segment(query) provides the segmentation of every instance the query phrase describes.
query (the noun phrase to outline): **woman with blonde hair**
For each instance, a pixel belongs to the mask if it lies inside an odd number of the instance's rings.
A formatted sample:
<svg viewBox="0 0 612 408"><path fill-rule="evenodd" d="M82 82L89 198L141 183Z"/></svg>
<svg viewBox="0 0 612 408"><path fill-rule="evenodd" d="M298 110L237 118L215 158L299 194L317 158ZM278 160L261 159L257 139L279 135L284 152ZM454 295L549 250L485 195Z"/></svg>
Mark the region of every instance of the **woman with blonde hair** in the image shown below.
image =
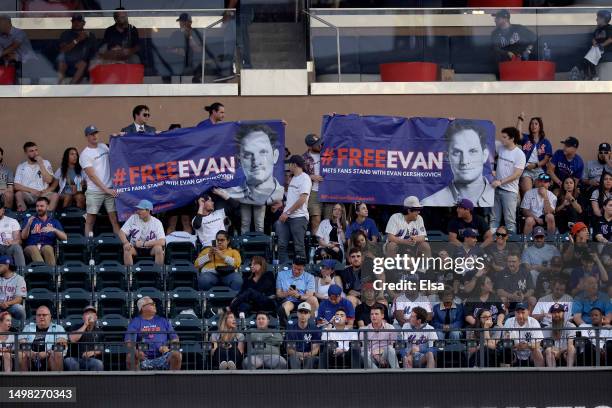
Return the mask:
<svg viewBox="0 0 612 408"><path fill-rule="evenodd" d="M213 343L212 354L212 359L213 369L230 370L241 369L244 353L244 342L245 338L243 334L239 332L235 315L230 311L223 314L219 322L219 330L211 335L211 342Z"/></svg>

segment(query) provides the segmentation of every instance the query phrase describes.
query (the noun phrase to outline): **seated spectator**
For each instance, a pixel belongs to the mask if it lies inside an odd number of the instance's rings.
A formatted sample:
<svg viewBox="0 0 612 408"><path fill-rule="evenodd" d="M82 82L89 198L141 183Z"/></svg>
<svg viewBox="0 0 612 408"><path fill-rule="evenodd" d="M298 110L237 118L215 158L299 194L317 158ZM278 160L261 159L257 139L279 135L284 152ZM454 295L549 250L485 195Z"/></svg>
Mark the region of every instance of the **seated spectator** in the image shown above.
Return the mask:
<svg viewBox="0 0 612 408"><path fill-rule="evenodd" d="M601 217L603 213L604 201L612 198L612 173L606 171L601 174L600 182L598 188L594 190L591 196L591 202L593 213L596 217Z"/></svg>
<svg viewBox="0 0 612 408"><path fill-rule="evenodd" d="M242 261L238 251L230 247L230 239L229 234L222 230L217 232L216 237L216 242L213 241L214 246L209 247L202 250L195 261L194 265L200 272L198 279L198 289L207 291L214 286L222 285L238 291L243 283L241 275L238 271Z"/></svg>
<svg viewBox="0 0 612 408"><path fill-rule="evenodd" d="M595 225L594 232L595 241L602 243L612 243L612 197L605 200L603 207L603 214L601 218L597 220ZM1 223L1 217L0 220Z"/></svg>
<svg viewBox="0 0 612 408"><path fill-rule="evenodd" d="M468 332L467 339L478 340L478 346L473 348L468 349L468 358L470 366L487 367L498 367L498 354L497 347L501 332L490 330L495 326L495 321L493 312L485 308L478 310L473 316L474 322L473 326L475 330ZM482 359L479 347L485 347L484 358L484 362ZM503 324L499 325L499 318L497 327L503 327ZM484 340L484 344L479 343Z"/></svg>
<svg viewBox="0 0 612 408"><path fill-rule="evenodd" d="M394 368L399 368L394 342L397 338L397 334L393 331L394 327L384 321L384 309L378 305L374 305L371 310L371 316L370 314L371 323L361 329L360 338L362 341L367 338L367 347L365 356L366 368L383 368L387 367Z"/></svg>
<svg viewBox="0 0 612 408"><path fill-rule="evenodd" d="M431 321L432 325L437 331L437 338L444 339L457 340L461 338L461 333L460 329L464 327L464 314L465 314L463 305L454 302L454 294L452 289L443 291L441 302L433 306L433 316ZM414 313L414 308L412 312Z"/></svg>
<svg viewBox="0 0 612 408"><path fill-rule="evenodd" d="M125 338L127 349L127 370L181 370L182 355L179 350L169 348L173 343L179 345L179 339L171 324L167 319L157 315L156 304L150 297L146 296L139 299L137 303L138 315L130 321ZM144 351L139 348L142 344L148 345Z"/></svg>
<svg viewBox="0 0 612 408"><path fill-rule="evenodd" d="M11 209L13 207L14 195L14 175L12 170L3 162L4 150L0 147L0 208L3 204L7 208Z"/></svg>
<svg viewBox="0 0 612 408"><path fill-rule="evenodd" d="M527 304L521 302L516 305L515 316L508 319L504 325L504 329L513 329L504 333L504 337L508 339L514 340L512 352L512 358L510 361L507 351L504 356L504 361L506 365L512 361L513 366L521 366L526 365L540 367L544 367L544 358L539 344L544 337L539 323L529 315L529 308Z"/></svg>
<svg viewBox="0 0 612 408"><path fill-rule="evenodd" d="M583 211L582 207L578 200L579 190L573 177L568 177L563 180L561 188L557 196L557 205L555 209L555 223L560 234L568 233L570 226L577 222Z"/></svg>
<svg viewBox="0 0 612 408"><path fill-rule="evenodd" d="M250 370L263 368L266 369L285 369L287 366L287 361L280 354L280 348L283 342L283 338L280 332L273 332L268 329L269 322L269 318L267 314L263 312L258 312L256 318L256 329L249 332L247 338L251 345L249 354L244 362L244 367Z"/></svg>
<svg viewBox="0 0 612 408"><path fill-rule="evenodd" d="M570 292L574 296L584 291L584 278L591 276L597 279L600 283L604 284L608 282L608 275L606 270L597 253L593 251L594 252L587 252L583 253L580 259L581 265L572 269L569 286Z"/></svg>
<svg viewBox="0 0 612 408"><path fill-rule="evenodd" d="M593 307L589 313L591 324L583 323L577 327L581 330L576 330L576 336L584 337L589 340L582 346L577 346L577 366L593 366L597 362L596 353L600 353L600 365L608 365L612 364L612 327L609 320L605 324L605 318L604 311L597 307Z"/></svg>
<svg viewBox="0 0 612 408"><path fill-rule="evenodd" d="M420 307L416 307L411 310L409 321L402 326L402 334L403 340L407 342L406 348L402 354L404 368L422 367L435 368L434 341L439 339L439 334L427 322L427 318L428 314L426 310Z"/></svg>
<svg viewBox="0 0 612 408"><path fill-rule="evenodd" d="M298 307L298 314L297 323L288 325L285 338L287 346L287 351L290 369L310 369L314 368L317 362L320 349L321 331L311 320L312 313L310 304L306 302L302 302Z"/></svg>
<svg viewBox="0 0 612 408"><path fill-rule="evenodd" d="M136 214L132 214L125 223L119 232L118 236L123 244L123 251L124 265L133 265L133 258L139 255L150 255L154 257L155 264L159 265L163 265L164 259L165 233L161 221L151 215L153 208L153 204L147 200L141 200L136 207Z"/></svg>
<svg viewBox="0 0 612 408"><path fill-rule="evenodd" d="M299 257L295 257L292 266L292 270L282 270L277 274L276 287L276 295L282 305L278 312L281 325L285 324L290 314L297 306L303 302L309 303L313 309L317 309L319 305L317 299L314 295L315 286L314 282L314 278L311 274L304 271L306 262L304 258Z"/></svg>
<svg viewBox="0 0 612 408"><path fill-rule="evenodd" d="M535 288L535 292L536 296L540 297L545 296L552 293L552 284L555 279L559 279L561 272L563 268L562 257L560 256L556 256L551 259L548 268L539 273L536 281Z"/></svg>
<svg viewBox="0 0 612 408"><path fill-rule="evenodd" d="M470 228L468 228L463 231L463 241L459 247L457 247L453 253L453 258L458 259L463 259L465 267L461 274L461 281L465 284L469 281L475 279L478 272L477 264L476 263L478 259L483 259L484 252L483 252L482 248L476 246L477 244L477 231ZM464 288L464 291L469 293L471 289Z"/></svg>
<svg viewBox="0 0 612 408"><path fill-rule="evenodd" d="M562 249L562 253L564 269L580 266L580 261L583 254L589 252L590 236L587 225L582 222L578 222L572 226L568 240L569 242L564 243Z"/></svg>
<svg viewBox="0 0 612 408"><path fill-rule="evenodd" d="M494 245L487 246L486 254L489 259L489 266L496 272L502 271L505 267L506 258L509 251L508 244L508 231L504 226L500 226L495 230Z"/></svg>
<svg viewBox="0 0 612 408"><path fill-rule="evenodd" d="M346 238L345 233L347 226L345 211L343 204L338 203L333 206L332 213L332 217L324 219L318 226L316 234L318 241L318 247L315 253L315 260L326 259L333 259L339 261L344 260L344 248L346 244Z"/></svg>
<svg viewBox="0 0 612 408"><path fill-rule="evenodd" d="M419 255L424 254L426 257L431 255L431 249L427 241L427 234L423 219L420 214L423 207L416 196L409 196L404 201L404 207L401 213L395 213L390 217L385 230L387 237L387 241L384 245L384 252L387 257L395 257L396 254L401 254L408 253L413 255L417 254Z"/></svg>
<svg viewBox="0 0 612 408"><path fill-rule="evenodd" d="M349 261L350 265L338 273L342 282L342 289L347 298L353 305L354 308L359 304L360 300L361 283L363 278L362 274L363 258L361 251L357 248L352 248L349 252Z"/></svg>
<svg viewBox="0 0 612 408"><path fill-rule="evenodd" d="M6 15L0 15L0 64L5 65L15 65L17 68L16 80L20 77L21 67L25 63L36 58L26 32L13 26L10 17Z"/></svg>
<svg viewBox="0 0 612 408"><path fill-rule="evenodd" d="M57 58L58 66L58 83L62 84L66 76L72 76L70 84L80 84L87 70L89 62L95 53L96 43L95 33L84 30L85 20L82 14L73 14L71 20L71 29L63 32L60 37L59 42L59 47L60 53Z"/></svg>
<svg viewBox="0 0 612 408"><path fill-rule="evenodd" d="M36 321L25 326L22 332L25 335L19 336L19 343L28 345L28 349L22 349L18 352L20 368L21 371L63 371L63 357L66 351L67 343L67 336L63 327L59 324L51 323L52 317L50 309L45 306L41 306L36 309Z"/></svg>
<svg viewBox="0 0 612 408"><path fill-rule="evenodd" d="M557 363L571 367L574 365L576 355L574 345L575 332L574 330L576 326L565 318L565 309L564 305L555 303L548 309L551 317L551 325L549 330L544 330L544 335L553 339L555 345L544 349L544 355L546 366L551 367L556 367Z"/></svg>
<svg viewBox="0 0 612 408"><path fill-rule="evenodd" d="M448 226L449 243L458 246L463 242L463 233L467 228L478 231L478 241L482 243L483 248L491 244L493 239L491 231L485 220L480 216L473 213L474 205L469 199L463 198L457 204L456 212L457 217L451 219Z"/></svg>
<svg viewBox="0 0 612 408"><path fill-rule="evenodd" d="M7 207L0 202L0 255L5 255L11 257L14 261L16 266L25 266L25 260L22 247L21 246L21 230L18 221L5 215Z"/></svg>
<svg viewBox="0 0 612 408"><path fill-rule="evenodd" d="M612 149L609 143L603 142L598 147L597 160L591 160L587 162L582 181L582 184L587 187L587 192L592 192L600 186L601 175L605 172L612 174L612 156L611 151Z"/></svg>
<svg viewBox="0 0 612 408"><path fill-rule="evenodd" d="M378 242L380 234L376 225L375 221L368 217L368 208L365 202L356 202L354 206L353 212L351 215L353 221L348 225L346 232L346 237L352 237L353 233L357 231L362 231L366 234L367 240L373 243Z"/></svg>
<svg viewBox="0 0 612 408"><path fill-rule="evenodd" d="M335 314L332 320L332 325L325 328L322 335L322 346L319 361L319 368L323 369L332 368L361 368L361 357L359 347L355 346L359 340L359 336L357 332L353 330L351 325L347 325L346 318L346 312L342 309L338 309Z"/></svg>
<svg viewBox="0 0 612 408"><path fill-rule="evenodd" d="M49 203L49 210L54 211L57 205L59 196L54 192L57 187L57 181L53 176L53 171L50 163L39 155L38 146L32 142L26 142L23 147L27 160L18 165L15 175L14 184L16 202L18 211L25 211L28 205L34 204L39 197L44 197L48 199Z"/></svg>
<svg viewBox="0 0 612 408"><path fill-rule="evenodd" d="M253 311L270 310L275 310L275 301L274 303L276 282L273 272L267 270L267 265L265 259L260 256L255 256L251 259L250 270L251 272L247 280L243 282L238 294L232 301L230 307L235 316L242 312L246 314Z"/></svg>
<svg viewBox="0 0 612 408"><path fill-rule="evenodd" d="M526 162L525 169L520 180L520 190L521 196L531 189L538 175L546 171L546 167L552 156L552 145L545 135L542 118L538 117L532 117L529 122L529 132L523 135L522 144L522 149L525 155ZM516 127L522 132L522 125L525 120L525 115L522 111L518 118Z"/></svg>
<svg viewBox="0 0 612 408"><path fill-rule="evenodd" d="M536 182L536 186L527 192L524 196L521 205L522 212L525 219L525 223L523 233L526 235L530 234L535 226L545 226L550 234L554 234L556 230L555 218L554 213L557 201L557 197L549 190L551 178L546 174L540 174Z"/></svg>
<svg viewBox="0 0 612 408"><path fill-rule="evenodd" d="M329 286L328 295L328 299L323 300L320 304L317 317L319 323L324 326L331 324L331 320L335 314L336 310L342 309L346 312L347 324L353 324L355 317L355 310L350 301L342 297L342 290L340 286L334 284Z"/></svg>
<svg viewBox="0 0 612 408"><path fill-rule="evenodd" d="M552 323L552 317L549 309L554 305L559 305L563 308L565 313L564 315L566 320L569 321L572 316L573 298L566 293L566 282L557 276L551 285L552 289L551 293L538 299L535 308L534 306L532 317L539 321L542 327L549 327Z"/></svg>
<svg viewBox="0 0 612 408"><path fill-rule="evenodd" d="M140 64L140 59L138 55L140 48L138 30L133 26L129 24L128 16L124 8L120 7L112 14L115 24L107 28L104 33L103 43L98 52L97 56L92 61L90 65L90 70L96 66L102 64L114 64L119 63L136 64Z"/></svg>
<svg viewBox="0 0 612 408"><path fill-rule="evenodd" d="M64 363L67 371L104 371L104 366L101 359L103 352L96 345L100 346L104 342L102 333L98 331L97 322L98 321L97 310L93 305L87 305L83 311L83 322L82 326L69 334L68 337L70 341L69 348L69 357L65 358Z"/></svg>
<svg viewBox="0 0 612 408"><path fill-rule="evenodd" d="M597 65L602 62L608 62L612 61L607 55L612 49L610 45L612 42L612 27L610 26L611 14L609 10L598 10L596 20L597 26L592 35L591 44L591 48L581 60L579 64L571 69L569 79L572 80L597 80Z"/></svg>
<svg viewBox="0 0 612 408"><path fill-rule="evenodd" d="M81 166L79 162L79 154L76 148L70 147L65 150L63 156L61 166L54 174L54 178L58 181L61 200L62 208L66 208L72 205L85 210L85 198L84 194L85 186L85 181Z"/></svg>
<svg viewBox="0 0 612 408"><path fill-rule="evenodd" d="M56 265L55 250L55 246L58 240L66 240L67 236L60 222L48 215L49 207L49 199L43 196L36 199L36 215L29 217L22 227L21 237L24 242L25 248L24 253L34 262L43 262L49 265Z"/></svg>
<svg viewBox="0 0 612 408"><path fill-rule="evenodd" d="M533 306L536 300L533 296L534 292L534 285L530 274L522 264L521 266L519 255L515 253L510 253L507 258L507 267L500 275L498 279L495 283L497 288L497 294L503 303L509 303L509 312L513 311L518 303L524 303L528 302Z"/></svg>
<svg viewBox="0 0 612 408"><path fill-rule="evenodd" d="M582 158L576 153L579 146L579 140L571 135L563 141L564 148L556 151L547 166L547 172L553 182L553 191L560 189L563 179L570 177L574 178L575 184L578 185L583 174L584 166Z"/></svg>
<svg viewBox="0 0 612 408"><path fill-rule="evenodd" d="M553 245L548 244L545 242L546 232L543 227L537 226L533 231L532 235L533 239L533 244L529 245L523 252L521 259L521 261L525 266L530 271L534 288L540 273L548 273L551 269L552 258L560 256L558 249Z"/></svg>
<svg viewBox="0 0 612 408"><path fill-rule="evenodd" d="M604 317L607 321L612 321L612 304L607 294L599 291L599 283L596 277L591 276L584 278L584 291L574 298L572 311L574 323L579 326L585 323L592 324L590 313L593 308L597 308L601 310Z"/></svg>
<svg viewBox="0 0 612 408"><path fill-rule="evenodd" d="M496 327L502 327L506 313L504 307L494 291L493 282L489 276L482 276L477 279L475 287L477 288L479 295L478 297L471 297L466 300L464 311L466 323L474 327L478 322L478 315L484 310L488 311Z"/></svg>
<svg viewBox="0 0 612 408"><path fill-rule="evenodd" d="M349 253L352 248L358 248L361 252L366 262L373 262L374 258L382 256L382 252L379 250L380 246L376 243L368 240L366 233L360 230L356 230L350 237L349 244ZM377 277L381 278L381 274Z"/></svg>
<svg viewBox="0 0 612 408"><path fill-rule="evenodd" d="M319 301L322 301L328 299L328 291L331 285L335 285L342 286L342 282L340 277L335 274L335 269L336 261L331 259L325 259L320 264L321 268L319 277L315 277L315 295Z"/></svg>
<svg viewBox="0 0 612 408"><path fill-rule="evenodd" d="M506 9L497 11L494 15L496 28L491 34L491 40L495 57L497 62L516 60L529 60L529 56L533 49L537 39L535 34L525 27L519 24L510 24L510 12Z"/></svg>
<svg viewBox="0 0 612 408"><path fill-rule="evenodd" d="M211 195L203 192L197 200L198 206L198 210L192 221L192 226L194 231L203 247L208 247L212 246L212 242L215 238L218 231L226 230L225 225L226 219L229 215L224 205L220 206L216 205ZM230 208L235 208L239 206L238 202L230 198L219 189L213 189L211 193L223 199L223 204L227 203ZM218 210L214 208L219 207Z"/></svg>
<svg viewBox="0 0 612 408"><path fill-rule="evenodd" d="M15 265L10 257L6 256L0 256L0 312L8 311L14 319L19 320L22 325L25 321L26 313L22 303L27 294L27 290L25 281L23 277L15 272Z"/></svg>
<svg viewBox="0 0 612 408"><path fill-rule="evenodd" d="M427 321L431 321L432 305L427 296L419 291L415 291L406 289L404 292L395 297L392 303L391 310L392 317L394 318L393 325L400 328L407 323L411 312L416 307L420 307L426 310L429 315Z"/></svg>
<svg viewBox="0 0 612 408"><path fill-rule="evenodd" d="M0 362L3 372L11 372L13 367L13 363L15 348L15 338L14 334L7 334L11 331L12 323L12 318L9 312L4 311L0 313L0 356L1 354Z"/></svg>
<svg viewBox="0 0 612 408"><path fill-rule="evenodd" d="M368 282L362 286L362 301L355 309L355 321L357 329L371 324L370 315L371 310L375 305L379 305L383 307L383 319L388 323L392 323L392 320L389 316L389 311L384 298L379 301L376 297L376 293L374 289L373 284ZM346 316L346 310L344 314Z"/></svg>
<svg viewBox="0 0 612 408"><path fill-rule="evenodd" d="M144 105L138 105L133 108L132 114L133 118L133 123L121 129L121 132L127 133L150 134L156 134L156 128L148 125L149 120L151 115L148 106Z"/></svg>
<svg viewBox="0 0 612 408"><path fill-rule="evenodd" d="M212 347L212 365L213 369L230 370L242 369L242 365L245 351L245 335L238 330L235 314L231 312L225 312L219 321L219 327L218 331L212 334L210 339L213 343Z"/></svg>

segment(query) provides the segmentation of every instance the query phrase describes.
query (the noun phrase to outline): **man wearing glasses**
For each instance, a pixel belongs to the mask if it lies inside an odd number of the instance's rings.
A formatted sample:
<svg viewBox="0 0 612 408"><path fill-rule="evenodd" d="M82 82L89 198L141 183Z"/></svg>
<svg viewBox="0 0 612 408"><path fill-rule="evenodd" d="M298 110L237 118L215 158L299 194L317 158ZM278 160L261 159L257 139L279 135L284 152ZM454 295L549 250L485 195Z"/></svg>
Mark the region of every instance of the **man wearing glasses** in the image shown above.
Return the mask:
<svg viewBox="0 0 612 408"><path fill-rule="evenodd" d="M393 257L398 254L408 252L415 254L429 256L431 255L431 249L427 241L427 233L420 213L423 207L416 196L409 196L404 201L404 207L401 213L396 213L391 216L387 224L385 231L387 235L387 241L384 245L383 249L386 257Z"/></svg>
<svg viewBox="0 0 612 408"><path fill-rule="evenodd" d="M128 126L123 128L120 132L131 134L129 133L148 134L156 134L156 128L148 125L148 122L151 115L148 106L144 105L137 105L133 110L132 114L133 116L133 123Z"/></svg>
<svg viewBox="0 0 612 408"><path fill-rule="evenodd" d="M21 371L63 371L63 357L65 353L67 345L67 336L63 327L58 324L51 323L52 318L50 309L46 306L41 306L36 309L35 322L30 323L24 328L23 332L25 336L20 337L21 349L19 353L19 359Z"/></svg>
<svg viewBox="0 0 612 408"><path fill-rule="evenodd" d="M140 314L130 322L125 338L128 350L127 355L127 368L134 370L181 370L182 355L178 349L170 346L179 344L179 339L170 322L166 319L157 315L156 304L151 297L145 296L138 300L137 307Z"/></svg>
<svg viewBox="0 0 612 408"><path fill-rule="evenodd" d="M487 249L487 254L490 258L489 265L497 272L502 271L505 267L506 258L509 251L508 244L507 246L508 238L508 232L504 226L501 226L496 229L494 236L494 245L489 246Z"/></svg>

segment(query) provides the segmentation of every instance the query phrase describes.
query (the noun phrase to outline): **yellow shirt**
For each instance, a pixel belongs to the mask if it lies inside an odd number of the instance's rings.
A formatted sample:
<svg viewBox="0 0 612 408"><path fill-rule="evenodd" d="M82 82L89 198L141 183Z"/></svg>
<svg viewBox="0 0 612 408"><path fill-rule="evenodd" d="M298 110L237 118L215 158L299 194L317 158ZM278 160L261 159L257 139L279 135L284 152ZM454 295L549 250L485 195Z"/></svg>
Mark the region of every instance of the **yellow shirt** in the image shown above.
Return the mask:
<svg viewBox="0 0 612 408"><path fill-rule="evenodd" d="M222 251L223 258L216 256L209 255L211 247L207 247L200 252L194 263L195 267L199 270L214 270L218 267L223 266L232 266L236 269L240 268L241 262L240 252L232 248L228 248Z"/></svg>

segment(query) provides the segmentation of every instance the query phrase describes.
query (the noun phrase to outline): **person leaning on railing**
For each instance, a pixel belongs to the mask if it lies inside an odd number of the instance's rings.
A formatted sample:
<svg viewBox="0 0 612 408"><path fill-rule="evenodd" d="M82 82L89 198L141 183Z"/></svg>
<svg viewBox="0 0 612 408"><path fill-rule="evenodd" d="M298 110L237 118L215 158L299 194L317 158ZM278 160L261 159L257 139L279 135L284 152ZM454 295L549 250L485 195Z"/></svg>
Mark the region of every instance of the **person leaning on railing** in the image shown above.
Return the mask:
<svg viewBox="0 0 612 408"><path fill-rule="evenodd" d="M36 321L29 324L23 329L24 335L19 337L20 348L19 355L20 367L22 371L63 371L63 357L65 353L67 344L67 336L63 327L59 324L51 323L52 318L50 309L46 306L41 306L36 309Z"/></svg>
<svg viewBox="0 0 612 408"><path fill-rule="evenodd" d="M237 323L236 318L233 312L226 312L221 318L219 322L219 328L218 332L212 334L210 339L212 343L212 365L213 369L228 370L242 369L245 345L244 342L245 338L243 333L237 331Z"/></svg>
<svg viewBox="0 0 612 408"><path fill-rule="evenodd" d="M283 338L280 332L273 332L269 330L269 316L264 312L258 312L256 318L256 330L249 333L247 338L250 345L247 358L244 362L245 369L257 369L261 368L268 369L285 369L287 366L287 360L280 355L280 347L283 342Z"/></svg>
<svg viewBox="0 0 612 408"><path fill-rule="evenodd" d="M468 358L470 366L477 366L494 367L498 366L498 358L497 345L502 332L491 330L495 325L492 311L485 308L479 310L475 318L474 330L469 332L468 336L468 340L476 340L474 346L468 348L469 356ZM485 348L484 353L484 359L481 358L481 348Z"/></svg>
<svg viewBox="0 0 612 408"><path fill-rule="evenodd" d="M378 304L371 307L371 323L361 329L360 340L365 341L367 338L366 355L365 359L367 363L366 367L375 369L388 367L393 368L399 368L398 360L394 346L394 343L397 338L397 333L393 331L394 326L384 321L384 308Z"/></svg>

